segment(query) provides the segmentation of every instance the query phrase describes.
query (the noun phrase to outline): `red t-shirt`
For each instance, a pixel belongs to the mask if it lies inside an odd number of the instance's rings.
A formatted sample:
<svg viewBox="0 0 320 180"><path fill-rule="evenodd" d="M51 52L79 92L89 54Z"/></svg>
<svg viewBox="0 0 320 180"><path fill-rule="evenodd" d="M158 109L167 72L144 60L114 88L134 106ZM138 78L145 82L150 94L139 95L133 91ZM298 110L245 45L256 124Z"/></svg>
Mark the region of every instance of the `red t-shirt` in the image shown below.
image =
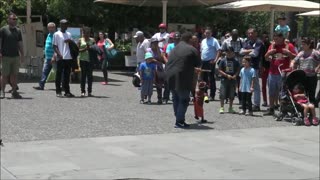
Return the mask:
<svg viewBox="0 0 320 180"><path fill-rule="evenodd" d="M275 75L279 75L280 73L278 69L279 65L282 64L283 64L280 69L282 70L284 69L288 69L290 66L291 58L285 55L284 56L282 49L284 49L286 48L286 44L282 44L284 45L274 45L275 46L276 52L273 56L270 65L269 74ZM289 51L294 54L296 54L294 46L290 43L289 42L288 47ZM274 44L271 44L268 49L268 51L272 49L273 49L273 45Z"/></svg>
<svg viewBox="0 0 320 180"><path fill-rule="evenodd" d="M99 56L99 60L103 60L104 58L104 52L105 40L100 40L97 42L97 46L101 49L102 53L102 54L103 55Z"/></svg>

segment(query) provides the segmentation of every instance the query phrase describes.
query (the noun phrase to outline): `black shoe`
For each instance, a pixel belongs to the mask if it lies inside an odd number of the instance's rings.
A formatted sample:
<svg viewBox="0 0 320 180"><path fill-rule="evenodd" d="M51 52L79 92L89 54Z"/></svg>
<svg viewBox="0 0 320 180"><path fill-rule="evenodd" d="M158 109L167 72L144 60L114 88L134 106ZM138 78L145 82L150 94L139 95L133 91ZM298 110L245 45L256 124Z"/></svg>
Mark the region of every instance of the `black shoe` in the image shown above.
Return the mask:
<svg viewBox="0 0 320 180"><path fill-rule="evenodd" d="M198 116L194 116L194 118L198 120L200 118Z"/></svg>
<svg viewBox="0 0 320 180"><path fill-rule="evenodd" d="M175 123L175 126L173 127L178 128L183 128L184 126L184 124L182 123Z"/></svg>
<svg viewBox="0 0 320 180"><path fill-rule="evenodd" d="M267 116L273 116L274 114L274 109L270 108L269 108L267 112L262 115Z"/></svg>
<svg viewBox="0 0 320 180"><path fill-rule="evenodd" d="M39 86L36 87L32 87L36 90L43 90L45 89Z"/></svg>
<svg viewBox="0 0 320 180"><path fill-rule="evenodd" d="M160 98L157 102L157 104L162 104L163 102Z"/></svg>
<svg viewBox="0 0 320 180"><path fill-rule="evenodd" d="M93 97L95 96L91 93L88 93L88 97Z"/></svg>
<svg viewBox="0 0 320 180"><path fill-rule="evenodd" d="M252 111L253 111L255 112L260 111L260 107L255 105L252 107Z"/></svg>
<svg viewBox="0 0 320 180"><path fill-rule="evenodd" d="M202 119L200 122L201 123L207 123L207 120Z"/></svg>
<svg viewBox="0 0 320 180"><path fill-rule="evenodd" d="M190 125L184 122L183 121L183 126L186 128L190 127Z"/></svg>
<svg viewBox="0 0 320 180"><path fill-rule="evenodd" d="M22 97L17 91L13 91L12 94L12 98L17 99L21 99Z"/></svg>
<svg viewBox="0 0 320 180"><path fill-rule="evenodd" d="M74 97L76 96L71 93L65 93L64 96L66 97L70 97L68 98L72 97Z"/></svg>

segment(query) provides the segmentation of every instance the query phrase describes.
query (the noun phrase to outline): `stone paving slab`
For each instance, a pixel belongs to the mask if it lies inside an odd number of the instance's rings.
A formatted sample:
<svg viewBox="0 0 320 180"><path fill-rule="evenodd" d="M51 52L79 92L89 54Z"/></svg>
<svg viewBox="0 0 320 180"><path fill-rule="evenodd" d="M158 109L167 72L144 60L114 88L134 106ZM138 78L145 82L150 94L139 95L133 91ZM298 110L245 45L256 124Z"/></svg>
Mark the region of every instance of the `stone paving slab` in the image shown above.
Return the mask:
<svg viewBox="0 0 320 180"><path fill-rule="evenodd" d="M281 127L215 131L209 131L174 133L132 136L122 136L57 140L5 143L1 150L1 179L109 179L132 178L163 179L319 179L319 126L315 127Z"/></svg>

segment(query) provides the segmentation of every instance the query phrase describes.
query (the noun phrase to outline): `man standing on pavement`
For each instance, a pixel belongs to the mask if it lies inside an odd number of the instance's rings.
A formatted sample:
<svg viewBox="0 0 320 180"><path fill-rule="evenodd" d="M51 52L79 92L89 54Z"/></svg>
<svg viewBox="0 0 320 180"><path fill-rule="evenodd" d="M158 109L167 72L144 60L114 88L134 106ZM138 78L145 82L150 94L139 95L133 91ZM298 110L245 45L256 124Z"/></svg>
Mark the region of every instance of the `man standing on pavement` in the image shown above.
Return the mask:
<svg viewBox="0 0 320 180"><path fill-rule="evenodd" d="M185 114L187 110L189 104L190 98L190 94L193 89L193 81L195 70L200 71L199 67L200 65L200 61L197 50L191 45L192 41L192 34L188 32L183 34L181 38L181 42L171 51L168 62L165 69L166 75L167 80L169 84L169 89L172 90L173 98L173 106L174 112L176 119L175 127L177 128L190 127L185 121Z"/></svg>
<svg viewBox="0 0 320 180"><path fill-rule="evenodd" d="M166 32L167 28L166 24L162 23L159 26L159 28L160 32L159 32L155 34L154 34L152 38L154 38L158 39L159 42L158 45L161 49L165 46L164 45L168 43L169 37L169 33Z"/></svg>
<svg viewBox="0 0 320 180"><path fill-rule="evenodd" d="M56 30L56 26L53 22L49 22L51 23L48 23L47 28L49 33L47 36L46 42L45 45L45 59L43 67L42 76L38 86L33 88L37 90L44 90L44 87L48 76L52 68L52 64L54 60L54 51L52 43L53 39L53 35Z"/></svg>
<svg viewBox="0 0 320 180"><path fill-rule="evenodd" d="M201 47L200 52L201 50L202 69L209 70L212 72L203 72L202 75L202 80L206 82L207 85L210 85L210 96L209 100L212 101L215 99L216 86L215 77L215 67L221 52L220 50L220 46L218 40L213 37L212 36L212 32L211 28L206 28L205 33L205 39L203 39L201 43ZM207 97L208 92L207 87L205 91Z"/></svg>
<svg viewBox="0 0 320 180"><path fill-rule="evenodd" d="M233 29L231 33L231 37L227 38L223 43L221 47L221 50L224 52L226 52L228 48L228 47L232 47L234 50L235 58L238 63L239 61L240 67L241 70L242 62L242 57L243 57L240 53L242 47L244 47L244 43L242 38L240 37L237 29ZM240 78L238 74L237 79L237 90L238 88L239 89L240 82ZM238 93L237 95L240 103L241 105L241 92L238 90Z"/></svg>
<svg viewBox="0 0 320 180"><path fill-rule="evenodd" d="M247 34L248 38L244 44L244 45L240 52L241 55L246 55L251 56L251 67L254 68L256 75L257 78L254 78L255 83L254 81L253 107L252 111L260 111L261 93L260 85L259 81L260 67L262 55L261 53L261 49L263 45L263 43L258 37L256 30L253 28L249 28L247 32Z"/></svg>
<svg viewBox="0 0 320 180"><path fill-rule="evenodd" d="M150 44L149 40L144 37L144 33L141 31L137 31L135 35L134 36L134 37L136 40L138 44L137 45L136 53L137 61L138 65L136 66L139 67L141 62L143 62L145 59L145 54L150 46Z"/></svg>
<svg viewBox="0 0 320 180"><path fill-rule="evenodd" d="M56 86L56 96L58 97L62 97L61 88L62 72L63 74L63 85L65 92L64 96L69 97L74 97L74 96L70 91L69 80L70 82L70 76L72 65L72 57L70 51L69 44L72 40L71 33L67 32L68 22L65 18L60 21L60 31L55 32L53 36L53 46L54 50L57 55L57 68L55 84Z"/></svg>
<svg viewBox="0 0 320 180"><path fill-rule="evenodd" d="M2 72L1 79L1 85L0 98L5 98L5 87L9 79L12 87L12 98L19 99L23 97L17 92L17 76L19 69L20 63L24 63L24 55L23 48L22 37L20 29L16 27L17 23L17 17L14 13L10 13L8 17L8 24L0 29L0 52L1 74Z"/></svg>

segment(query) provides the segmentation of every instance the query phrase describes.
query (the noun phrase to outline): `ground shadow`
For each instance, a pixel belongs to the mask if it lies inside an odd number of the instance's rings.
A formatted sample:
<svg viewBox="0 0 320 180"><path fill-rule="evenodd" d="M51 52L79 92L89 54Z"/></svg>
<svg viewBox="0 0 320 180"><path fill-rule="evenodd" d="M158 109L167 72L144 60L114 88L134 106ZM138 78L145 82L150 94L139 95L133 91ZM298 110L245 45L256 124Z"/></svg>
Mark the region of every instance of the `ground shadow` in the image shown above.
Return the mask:
<svg viewBox="0 0 320 180"><path fill-rule="evenodd" d="M131 77L133 76L135 72L113 72L115 73L111 72L113 74L126 76Z"/></svg>
<svg viewBox="0 0 320 180"><path fill-rule="evenodd" d="M8 97L5 99L12 100L31 100L35 98L27 97L23 97L19 99L14 98L10 97Z"/></svg>
<svg viewBox="0 0 320 180"><path fill-rule="evenodd" d="M189 125L191 126L187 128L185 128L183 129L190 130L211 130L215 129L211 127L205 125L205 123L194 123ZM212 123L214 123L213 121Z"/></svg>

